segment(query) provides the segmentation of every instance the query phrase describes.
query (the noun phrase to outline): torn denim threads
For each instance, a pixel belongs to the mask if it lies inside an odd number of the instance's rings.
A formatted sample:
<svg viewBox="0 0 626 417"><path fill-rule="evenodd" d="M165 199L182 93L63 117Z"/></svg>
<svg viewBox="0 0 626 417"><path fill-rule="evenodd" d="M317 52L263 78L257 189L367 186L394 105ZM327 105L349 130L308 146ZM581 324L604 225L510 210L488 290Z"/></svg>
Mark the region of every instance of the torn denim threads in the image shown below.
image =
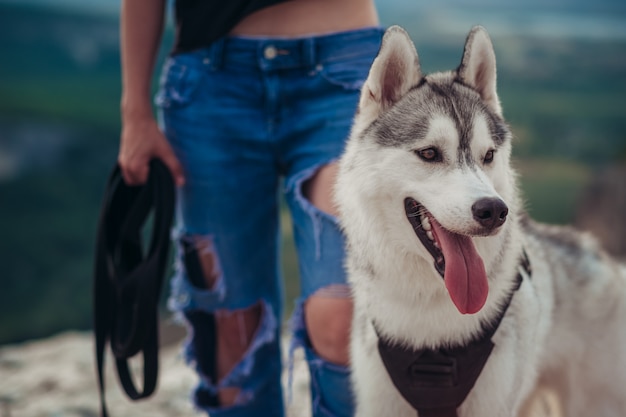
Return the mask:
<svg viewBox="0 0 626 417"><path fill-rule="evenodd" d="M345 284L343 265L343 239L335 218L314 207L302 194L302 186L322 166L336 160L340 156L349 132L361 85L378 50L383 31L379 27L322 36L292 39L226 37L207 48L168 57L156 101L162 126L186 173L186 183L178 192L178 222L176 236L178 242L177 271L173 279L169 305L186 319L189 329L185 352L188 361L198 373L200 382L194 393L195 404L213 417L250 416L284 416L281 382L280 330L283 308L283 291L279 260L279 193L284 192L293 218L294 232L299 258L302 301L324 287ZM329 363L314 355L303 326L295 335L296 345L304 347L312 378L313 416L347 416L353 414L347 369ZM215 315L261 305L261 318L244 356L222 380L217 381L215 375ZM225 387L238 387L239 391L234 406L222 407L217 400L217 391ZM302 315L296 312L293 322L302 320ZM207 286L203 278L211 277L212 286Z"/></svg>

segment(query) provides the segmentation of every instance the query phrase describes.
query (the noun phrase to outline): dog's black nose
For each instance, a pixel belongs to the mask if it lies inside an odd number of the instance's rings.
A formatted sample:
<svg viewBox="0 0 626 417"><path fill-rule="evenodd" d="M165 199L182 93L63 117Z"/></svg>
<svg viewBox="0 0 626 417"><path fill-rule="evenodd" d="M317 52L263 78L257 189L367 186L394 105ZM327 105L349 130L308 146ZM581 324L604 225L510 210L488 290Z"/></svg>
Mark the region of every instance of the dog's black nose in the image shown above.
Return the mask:
<svg viewBox="0 0 626 417"><path fill-rule="evenodd" d="M474 219L484 227L491 230L501 226L506 220L508 212L508 208L502 200L497 198L482 198L474 203L472 206L472 211Z"/></svg>

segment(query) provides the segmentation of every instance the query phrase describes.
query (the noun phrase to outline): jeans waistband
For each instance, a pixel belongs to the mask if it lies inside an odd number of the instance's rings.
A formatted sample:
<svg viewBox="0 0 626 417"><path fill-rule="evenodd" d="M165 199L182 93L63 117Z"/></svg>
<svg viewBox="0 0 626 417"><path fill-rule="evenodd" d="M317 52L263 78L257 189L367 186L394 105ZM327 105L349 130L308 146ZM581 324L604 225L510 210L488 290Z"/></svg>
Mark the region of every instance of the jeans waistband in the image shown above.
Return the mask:
<svg viewBox="0 0 626 417"><path fill-rule="evenodd" d="M214 69L218 69L234 63L240 67L254 67L263 71L300 68L310 68L325 62L362 56L372 56L377 52L384 32L383 28L376 27L328 34L294 38L229 36L219 39L210 46L189 53L201 57L203 63Z"/></svg>

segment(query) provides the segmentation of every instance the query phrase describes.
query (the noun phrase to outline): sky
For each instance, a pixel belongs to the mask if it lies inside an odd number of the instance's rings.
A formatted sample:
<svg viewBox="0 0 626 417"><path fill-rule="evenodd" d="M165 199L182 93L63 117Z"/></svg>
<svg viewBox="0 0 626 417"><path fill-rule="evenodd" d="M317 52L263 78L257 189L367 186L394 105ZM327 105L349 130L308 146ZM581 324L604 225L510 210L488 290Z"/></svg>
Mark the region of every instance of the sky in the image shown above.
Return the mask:
<svg viewBox="0 0 626 417"><path fill-rule="evenodd" d="M468 22L481 24L488 28L492 35L521 35L530 34L541 37L615 39L626 40L626 0L508 0L504 3L500 0L438 0L429 2L422 0L374 0L382 16L384 11L390 11L397 16L428 16L427 21L433 24L434 31L458 36L467 33ZM0 4L5 3L39 5L63 9L115 15L119 13L121 0L0 0ZM388 24L394 23L405 24L411 23L407 21L398 22L382 22Z"/></svg>

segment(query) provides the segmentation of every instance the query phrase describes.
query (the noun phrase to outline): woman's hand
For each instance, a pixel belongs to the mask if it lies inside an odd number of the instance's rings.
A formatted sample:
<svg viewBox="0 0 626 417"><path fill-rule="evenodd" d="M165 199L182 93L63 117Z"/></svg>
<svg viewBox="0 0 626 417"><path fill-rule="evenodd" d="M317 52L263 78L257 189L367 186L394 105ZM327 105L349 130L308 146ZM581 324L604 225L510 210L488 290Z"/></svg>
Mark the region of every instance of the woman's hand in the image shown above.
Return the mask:
<svg viewBox="0 0 626 417"><path fill-rule="evenodd" d="M183 170L181 165L164 135L160 130L156 121L152 116L124 120L121 135L120 149L118 159L125 182L129 185L140 185L146 183L149 173L149 163L152 158L159 158L169 169L177 186L182 186L185 181Z"/></svg>

